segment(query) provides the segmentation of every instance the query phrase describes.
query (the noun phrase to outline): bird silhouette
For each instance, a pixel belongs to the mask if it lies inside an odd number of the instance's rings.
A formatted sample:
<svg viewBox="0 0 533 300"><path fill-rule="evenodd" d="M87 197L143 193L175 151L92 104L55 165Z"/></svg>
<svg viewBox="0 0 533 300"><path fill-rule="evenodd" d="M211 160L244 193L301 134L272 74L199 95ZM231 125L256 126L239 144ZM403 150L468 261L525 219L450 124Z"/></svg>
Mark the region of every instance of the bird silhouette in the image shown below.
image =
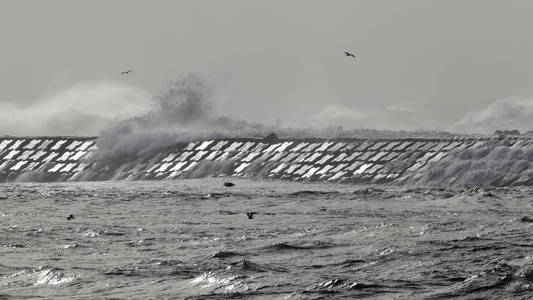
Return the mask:
<svg viewBox="0 0 533 300"><path fill-rule="evenodd" d="M350 56L354 58L355 58L355 55L346 51L344 52L346 56L350 57Z"/></svg>
<svg viewBox="0 0 533 300"><path fill-rule="evenodd" d="M67 218L67 220L70 220L75 218L73 214L70 214Z"/></svg>
<svg viewBox="0 0 533 300"><path fill-rule="evenodd" d="M246 213L248 217L248 219L253 219L254 214L258 213L256 212L248 212Z"/></svg>
<svg viewBox="0 0 533 300"><path fill-rule="evenodd" d="M128 74L133 71L135 70L132 69L128 69L130 70L123 71L119 74L122 75Z"/></svg>

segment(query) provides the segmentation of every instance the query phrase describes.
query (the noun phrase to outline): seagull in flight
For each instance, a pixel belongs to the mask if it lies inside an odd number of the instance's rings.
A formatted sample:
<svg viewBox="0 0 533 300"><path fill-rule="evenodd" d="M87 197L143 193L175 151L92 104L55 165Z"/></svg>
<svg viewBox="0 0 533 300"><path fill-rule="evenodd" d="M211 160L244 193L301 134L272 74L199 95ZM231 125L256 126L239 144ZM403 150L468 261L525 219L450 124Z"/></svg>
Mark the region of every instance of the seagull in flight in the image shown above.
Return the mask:
<svg viewBox="0 0 533 300"><path fill-rule="evenodd" d="M346 51L344 52L346 56L355 58L355 55Z"/></svg>
<svg viewBox="0 0 533 300"><path fill-rule="evenodd" d="M135 70L132 69L128 69L130 70L123 71L119 74L122 75L128 74L133 71Z"/></svg>

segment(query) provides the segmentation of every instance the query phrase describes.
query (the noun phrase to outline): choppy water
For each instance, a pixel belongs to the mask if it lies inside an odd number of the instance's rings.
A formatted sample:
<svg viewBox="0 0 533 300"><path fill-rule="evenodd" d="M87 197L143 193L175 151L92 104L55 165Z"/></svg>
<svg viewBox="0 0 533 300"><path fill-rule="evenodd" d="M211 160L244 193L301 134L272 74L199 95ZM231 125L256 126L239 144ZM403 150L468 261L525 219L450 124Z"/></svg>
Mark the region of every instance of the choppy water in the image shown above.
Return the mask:
<svg viewBox="0 0 533 300"><path fill-rule="evenodd" d="M527 299L533 295L533 262L530 256L533 249L533 189L522 188L486 190L439 190L363 189L349 185L311 184L284 182L235 180L236 187L223 187L223 178L175 181L26 184L0 184L0 298L94 298L287 299L360 298L397 299L462 297L466 298ZM257 211L254 220L247 219L245 212ZM76 217L71 220L65 219L70 213Z"/></svg>

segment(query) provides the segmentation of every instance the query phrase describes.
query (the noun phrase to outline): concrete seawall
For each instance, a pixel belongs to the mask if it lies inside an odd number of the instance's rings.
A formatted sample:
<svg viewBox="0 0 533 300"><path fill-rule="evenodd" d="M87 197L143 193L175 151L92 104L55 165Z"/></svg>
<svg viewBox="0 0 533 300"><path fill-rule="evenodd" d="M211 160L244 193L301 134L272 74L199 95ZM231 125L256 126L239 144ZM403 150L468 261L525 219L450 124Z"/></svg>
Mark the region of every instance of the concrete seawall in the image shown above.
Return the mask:
<svg viewBox="0 0 533 300"><path fill-rule="evenodd" d="M518 138L500 139L496 138L412 139L383 139L377 140L355 139L284 139L272 140L250 139L218 139L180 143L139 156L127 157L108 162L96 159L97 139L93 137L1 137L0 142L0 182L103 180L153 180L224 176L283 179L299 181L323 181L353 183L398 184L415 181L422 176L431 176L431 167L455 155L464 161L480 159L463 153L478 153L473 150L495 146L499 149L503 147L524 152L532 144L530 139ZM494 184L496 178L509 177L502 185L529 184L529 171L533 166L527 160L521 170L510 169L503 174L488 179L481 184Z"/></svg>

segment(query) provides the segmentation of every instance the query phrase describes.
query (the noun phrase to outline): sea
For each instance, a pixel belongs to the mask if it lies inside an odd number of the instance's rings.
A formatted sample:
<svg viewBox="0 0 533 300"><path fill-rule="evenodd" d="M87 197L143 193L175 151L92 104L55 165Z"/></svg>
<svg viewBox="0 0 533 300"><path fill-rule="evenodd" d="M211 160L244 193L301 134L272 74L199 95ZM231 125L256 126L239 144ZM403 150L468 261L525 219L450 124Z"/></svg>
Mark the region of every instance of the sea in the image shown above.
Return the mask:
<svg viewBox="0 0 533 300"><path fill-rule="evenodd" d="M61 183L13 183L0 185L0 299L533 299L533 189L529 187L433 189L355 185L227 178L207 178L167 181L73 182ZM224 186L231 181L235 186Z"/></svg>

